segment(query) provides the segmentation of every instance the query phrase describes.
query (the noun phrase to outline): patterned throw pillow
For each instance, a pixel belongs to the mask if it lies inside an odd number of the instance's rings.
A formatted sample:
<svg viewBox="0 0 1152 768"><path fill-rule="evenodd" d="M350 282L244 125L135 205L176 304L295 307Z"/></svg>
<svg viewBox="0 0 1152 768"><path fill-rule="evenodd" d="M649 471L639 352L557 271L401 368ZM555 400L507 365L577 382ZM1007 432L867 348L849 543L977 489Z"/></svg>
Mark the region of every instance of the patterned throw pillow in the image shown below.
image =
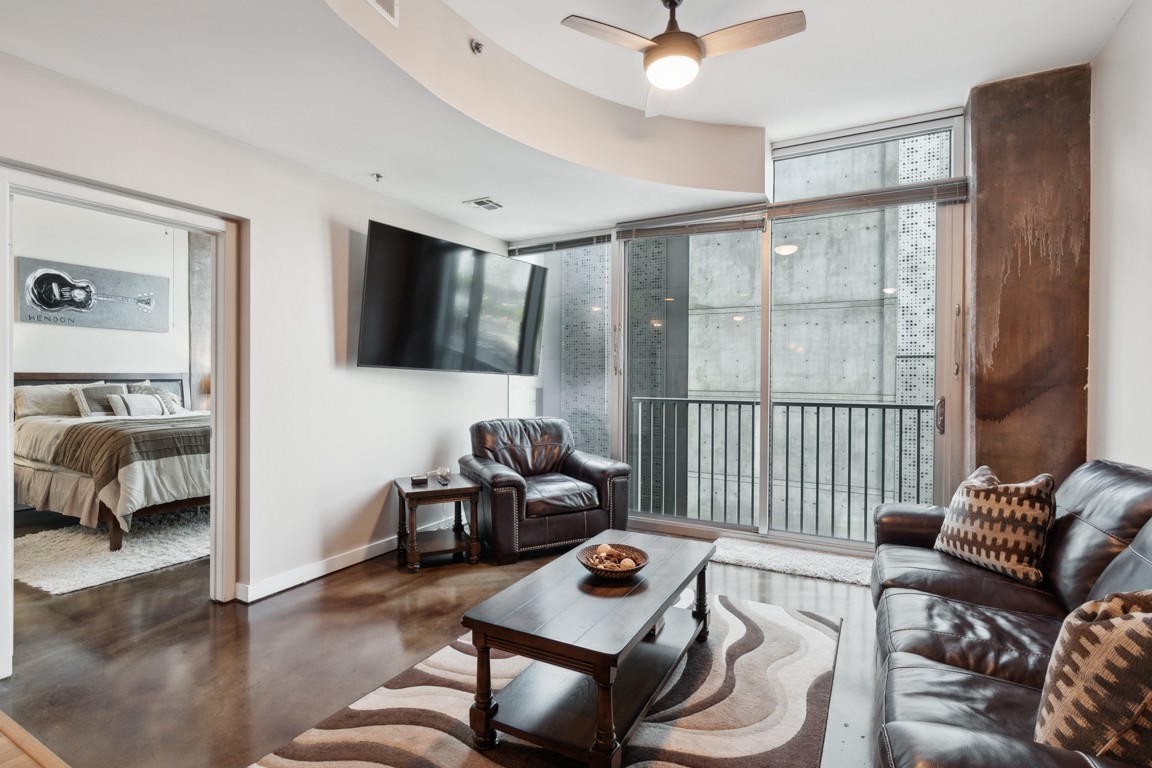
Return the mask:
<svg viewBox="0 0 1152 768"><path fill-rule="evenodd" d="M81 416L113 415L113 411L108 399L109 394L127 394L127 387L123 384L99 384L93 385L75 386L73 393Z"/></svg>
<svg viewBox="0 0 1152 768"><path fill-rule="evenodd" d="M935 544L935 549L1031 585L1039 583L1043 577L1040 567L1049 531L1055 518L1054 479L1050 474L1042 474L1024 483L1002 484L987 466L982 466L961 483L953 497Z"/></svg>
<svg viewBox="0 0 1152 768"><path fill-rule="evenodd" d="M166 412L170 414L183 413L189 411L179 402L179 396L173 392L164 388L150 384L152 383L148 380L138 383L133 383L128 385L128 392L131 394L145 394L156 395L162 398L165 402Z"/></svg>
<svg viewBox="0 0 1152 768"><path fill-rule="evenodd" d="M1034 737L1037 742L1137 765L1152 765L1152 590L1124 594L1111 594L1099 601L1088 602L1071 613L1064 621L1051 657L1042 693Z"/></svg>

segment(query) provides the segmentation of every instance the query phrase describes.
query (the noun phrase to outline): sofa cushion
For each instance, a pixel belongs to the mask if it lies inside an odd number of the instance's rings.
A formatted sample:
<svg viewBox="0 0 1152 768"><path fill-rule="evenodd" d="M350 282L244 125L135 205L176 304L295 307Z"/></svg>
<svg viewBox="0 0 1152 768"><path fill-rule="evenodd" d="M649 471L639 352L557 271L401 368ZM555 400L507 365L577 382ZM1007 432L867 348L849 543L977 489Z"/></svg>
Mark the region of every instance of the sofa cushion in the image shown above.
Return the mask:
<svg viewBox="0 0 1152 768"><path fill-rule="evenodd" d="M1063 618L988 607L952 598L945 598L914 590L889 589L884 592L877 610L877 651L881 658L898 651L911 652L949 665L1038 688L1043 685L1051 650L1059 633Z"/></svg>
<svg viewBox="0 0 1152 768"><path fill-rule="evenodd" d="M525 478L526 488L526 517L539 517L594 509L598 507L598 493L593 485L560 473L545 473Z"/></svg>
<svg viewBox="0 0 1152 768"><path fill-rule="evenodd" d="M1087 596L1088 601L1100 600L1112 593L1152 590L1152 524L1144 526L1129 546L1116 556L1100 575Z"/></svg>
<svg viewBox="0 0 1152 768"><path fill-rule="evenodd" d="M961 726L982 733L993 733L1032 739L1041 692L1039 688L1005 680L949 665L910 653L898 652L888 655L879 679L883 694L880 722L908 721L931 722Z"/></svg>
<svg viewBox="0 0 1152 768"><path fill-rule="evenodd" d="M1029 586L1000 573L993 572L939 551L922 547L887 544L878 547L875 555L872 574L872 585L874 604L878 602L883 591L889 588L908 588L997 608L1011 609L1063 618L1067 611L1059 599L1041 585Z"/></svg>
<svg viewBox="0 0 1152 768"><path fill-rule="evenodd" d="M960 484L951 501L935 544L936 549L990 570L1001 573L1030 585L1038 584L1044 576L1040 568L1048 533L1054 517L1053 491L1055 482L1050 474L1042 474L1024 483L1001 483L988 467L981 466Z"/></svg>
<svg viewBox="0 0 1152 768"><path fill-rule="evenodd" d="M1038 743L1030 739L1022 739L1004 735L975 732L965 727L932 723L894 722L881 727L877 740L876 766L886 768L1054 768L1134 768L1129 764L1104 758L1087 759L1082 754Z"/></svg>
<svg viewBox="0 0 1152 768"><path fill-rule="evenodd" d="M1052 655L1044 686L1035 729L1035 737L1038 742L1141 765L1152 764L1152 632L1152 591L1108 595L1104 600L1088 602L1070 614L1064 622Z"/></svg>
<svg viewBox="0 0 1152 768"><path fill-rule="evenodd" d="M1057 514L1046 552L1044 569L1049 587L1070 611L1085 602L1102 572L1132 541L1152 516L1152 470L1104 460L1095 460L1080 466L1065 480L1056 493Z"/></svg>

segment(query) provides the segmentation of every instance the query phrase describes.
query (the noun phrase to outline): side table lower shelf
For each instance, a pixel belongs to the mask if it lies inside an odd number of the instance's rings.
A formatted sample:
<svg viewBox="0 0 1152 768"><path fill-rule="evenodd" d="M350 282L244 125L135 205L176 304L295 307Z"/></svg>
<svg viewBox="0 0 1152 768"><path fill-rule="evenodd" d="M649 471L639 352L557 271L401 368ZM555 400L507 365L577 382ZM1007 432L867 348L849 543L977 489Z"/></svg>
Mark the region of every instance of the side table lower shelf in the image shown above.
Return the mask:
<svg viewBox="0 0 1152 768"><path fill-rule="evenodd" d="M586 763L595 740L598 687L592 676L536 660L493 696L498 707L491 723L497 729ZM623 743L641 721L688 647L700 634L704 622L694 618L690 609L672 608L666 612L664 625L658 635L645 639L631 652L618 669L613 687L613 709L618 741Z"/></svg>
<svg viewBox="0 0 1152 768"><path fill-rule="evenodd" d="M427 531L420 531L416 533L416 552L426 555L432 555L452 553L467 556L471 545L469 533L446 528ZM407 554L409 545L407 538L401 538L399 548L400 554Z"/></svg>

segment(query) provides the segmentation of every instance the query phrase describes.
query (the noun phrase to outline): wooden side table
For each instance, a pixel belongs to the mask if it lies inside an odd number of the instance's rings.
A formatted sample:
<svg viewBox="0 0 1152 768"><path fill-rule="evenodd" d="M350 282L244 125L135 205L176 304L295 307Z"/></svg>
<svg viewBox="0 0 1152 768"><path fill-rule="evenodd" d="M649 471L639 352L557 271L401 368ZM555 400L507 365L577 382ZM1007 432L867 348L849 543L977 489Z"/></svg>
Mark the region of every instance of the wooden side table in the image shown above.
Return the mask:
<svg viewBox="0 0 1152 768"><path fill-rule="evenodd" d="M458 474L451 474L447 485L442 485L432 476L426 485L413 485L409 477L399 478L394 481L401 507L398 526L398 554L406 553L408 571L414 573L419 570L421 554L467 553L471 564L478 563L481 548L477 525L477 511L480 486ZM419 532L416 523L416 509L423 504L437 504L455 501L455 515L453 528ZM464 530L462 518L462 504L466 500L470 506L468 529Z"/></svg>

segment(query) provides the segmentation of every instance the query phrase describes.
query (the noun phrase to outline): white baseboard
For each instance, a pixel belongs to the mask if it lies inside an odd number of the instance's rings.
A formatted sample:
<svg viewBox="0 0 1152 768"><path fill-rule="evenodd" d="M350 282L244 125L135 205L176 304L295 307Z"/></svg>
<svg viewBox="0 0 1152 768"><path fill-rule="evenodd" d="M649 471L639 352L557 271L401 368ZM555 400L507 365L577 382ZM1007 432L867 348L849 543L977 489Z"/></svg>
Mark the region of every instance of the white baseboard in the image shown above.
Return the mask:
<svg viewBox="0 0 1152 768"><path fill-rule="evenodd" d="M322 577L334 572L396 550L398 546L397 537L393 535L384 539L321 561L311 563L251 584L236 582L236 600L245 603L251 603L268 597L291 588ZM418 526L421 531L437 528L452 522L453 518L449 516Z"/></svg>

